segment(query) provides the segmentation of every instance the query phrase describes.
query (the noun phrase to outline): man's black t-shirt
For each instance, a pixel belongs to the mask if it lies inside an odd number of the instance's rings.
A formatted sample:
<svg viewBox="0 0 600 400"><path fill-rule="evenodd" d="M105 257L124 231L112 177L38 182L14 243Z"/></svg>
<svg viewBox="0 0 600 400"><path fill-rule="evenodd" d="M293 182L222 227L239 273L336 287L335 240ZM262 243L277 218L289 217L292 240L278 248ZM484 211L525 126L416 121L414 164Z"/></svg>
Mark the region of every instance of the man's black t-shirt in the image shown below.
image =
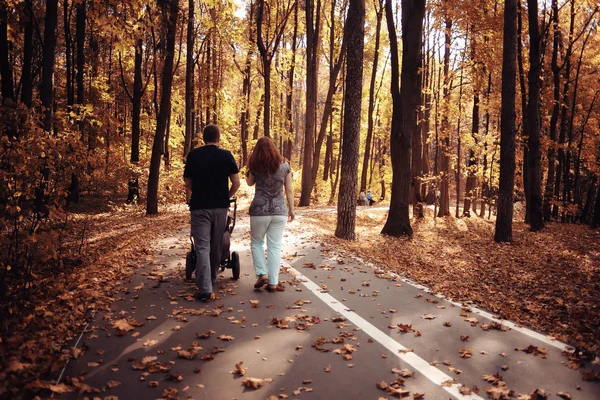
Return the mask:
<svg viewBox="0 0 600 400"><path fill-rule="evenodd" d="M188 154L184 171L184 177L192 179L192 194L190 204L190 210L201 209L229 208L229 175L238 173L239 169L231 152L221 149L214 145L209 145L197 148L193 150Z"/></svg>

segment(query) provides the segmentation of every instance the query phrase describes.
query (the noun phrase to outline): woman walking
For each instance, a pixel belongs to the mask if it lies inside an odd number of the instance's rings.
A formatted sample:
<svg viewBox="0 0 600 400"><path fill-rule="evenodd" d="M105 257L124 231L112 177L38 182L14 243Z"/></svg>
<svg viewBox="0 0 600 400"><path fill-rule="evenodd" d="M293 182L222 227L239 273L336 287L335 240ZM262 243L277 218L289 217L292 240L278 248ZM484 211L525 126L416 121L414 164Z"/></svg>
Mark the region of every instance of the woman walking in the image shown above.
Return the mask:
<svg viewBox="0 0 600 400"><path fill-rule="evenodd" d="M295 217L293 199L292 177L290 165L283 158L269 137L262 137L258 141L249 159L247 167L248 172L247 181L249 186L256 185L254 198L249 209L251 233L251 251L257 280L254 286L257 290L266 285L269 291L283 290L278 280L281 256L281 244L286 221L293 221ZM268 260L265 260L264 249L265 235L267 239ZM287 207L283 192L284 187L287 200Z"/></svg>

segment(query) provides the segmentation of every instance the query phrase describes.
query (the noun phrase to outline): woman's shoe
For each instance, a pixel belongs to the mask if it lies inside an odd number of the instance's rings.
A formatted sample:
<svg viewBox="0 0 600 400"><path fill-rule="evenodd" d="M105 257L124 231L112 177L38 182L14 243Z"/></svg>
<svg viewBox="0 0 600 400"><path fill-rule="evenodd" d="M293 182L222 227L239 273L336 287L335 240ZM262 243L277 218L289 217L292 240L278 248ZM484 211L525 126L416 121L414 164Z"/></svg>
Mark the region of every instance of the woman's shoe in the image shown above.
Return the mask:
<svg viewBox="0 0 600 400"><path fill-rule="evenodd" d="M264 275L258 275L257 280L254 286L255 289L259 289L268 284L268 278Z"/></svg>
<svg viewBox="0 0 600 400"><path fill-rule="evenodd" d="M270 292L274 292L277 291L278 285L274 285L268 284L267 286L267 290Z"/></svg>

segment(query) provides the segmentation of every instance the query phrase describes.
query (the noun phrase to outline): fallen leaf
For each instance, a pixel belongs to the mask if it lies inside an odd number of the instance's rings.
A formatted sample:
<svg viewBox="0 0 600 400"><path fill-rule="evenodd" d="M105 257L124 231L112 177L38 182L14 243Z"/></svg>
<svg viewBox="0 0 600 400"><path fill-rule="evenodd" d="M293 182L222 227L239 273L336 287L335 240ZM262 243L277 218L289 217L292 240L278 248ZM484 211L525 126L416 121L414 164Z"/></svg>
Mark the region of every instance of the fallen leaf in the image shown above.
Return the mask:
<svg viewBox="0 0 600 400"><path fill-rule="evenodd" d="M257 389L261 387L266 383L268 383L272 382L272 378L254 378L248 377L243 380L242 385L249 389Z"/></svg>
<svg viewBox="0 0 600 400"><path fill-rule="evenodd" d="M248 368L242 367L243 363L243 361L238 362L240 363L235 364L235 370L231 372L240 376L244 376L245 375Z"/></svg>

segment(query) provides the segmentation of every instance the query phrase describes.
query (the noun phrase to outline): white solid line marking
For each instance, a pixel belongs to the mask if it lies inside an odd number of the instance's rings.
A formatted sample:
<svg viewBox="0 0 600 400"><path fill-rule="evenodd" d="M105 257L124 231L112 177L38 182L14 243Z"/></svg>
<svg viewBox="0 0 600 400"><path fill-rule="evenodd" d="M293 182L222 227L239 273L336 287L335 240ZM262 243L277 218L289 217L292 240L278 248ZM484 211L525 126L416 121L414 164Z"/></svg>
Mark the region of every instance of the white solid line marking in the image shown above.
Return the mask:
<svg viewBox="0 0 600 400"><path fill-rule="evenodd" d="M492 321L498 322L512 329L542 342L548 345L556 348L562 351L571 352L575 351L573 347L557 340L554 340L543 334L521 326L516 323L509 320L497 318L492 314L473 305L468 304L472 311L477 314ZM407 279L393 272L388 272L389 275L393 277L399 277L402 282L424 291L433 296L459 307L463 307L463 304L458 302L453 301L440 294L434 294L431 289ZM369 265L371 263L365 263L361 260L365 265ZM370 265L373 269L376 267Z"/></svg>
<svg viewBox="0 0 600 400"><path fill-rule="evenodd" d="M458 399L465 400L484 400L476 394L466 395L462 395L459 391L460 384L454 384L450 386L442 386L442 382L451 381L454 379L433 366L413 352L401 353L402 350L408 350L406 348L353 311L349 310L332 296L330 294L321 292L320 287L284 260L283 263L302 283L310 291L336 312L345 317L355 325L402 360L410 365L435 384L440 386L447 392Z"/></svg>

